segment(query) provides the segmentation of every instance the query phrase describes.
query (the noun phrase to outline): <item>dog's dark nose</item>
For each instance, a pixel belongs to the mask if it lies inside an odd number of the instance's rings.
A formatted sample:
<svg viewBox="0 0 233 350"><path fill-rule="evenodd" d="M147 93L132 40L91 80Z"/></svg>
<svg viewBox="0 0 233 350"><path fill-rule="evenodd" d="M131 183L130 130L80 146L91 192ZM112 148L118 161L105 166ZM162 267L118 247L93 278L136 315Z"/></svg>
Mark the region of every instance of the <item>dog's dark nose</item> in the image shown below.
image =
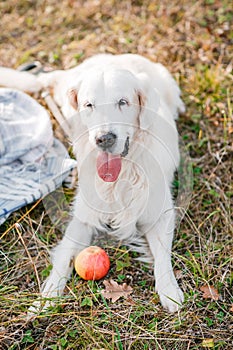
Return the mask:
<svg viewBox="0 0 233 350"><path fill-rule="evenodd" d="M112 147L115 144L117 136L114 133L110 132L109 133L102 135L101 136L96 138L96 142L97 146L105 150Z"/></svg>

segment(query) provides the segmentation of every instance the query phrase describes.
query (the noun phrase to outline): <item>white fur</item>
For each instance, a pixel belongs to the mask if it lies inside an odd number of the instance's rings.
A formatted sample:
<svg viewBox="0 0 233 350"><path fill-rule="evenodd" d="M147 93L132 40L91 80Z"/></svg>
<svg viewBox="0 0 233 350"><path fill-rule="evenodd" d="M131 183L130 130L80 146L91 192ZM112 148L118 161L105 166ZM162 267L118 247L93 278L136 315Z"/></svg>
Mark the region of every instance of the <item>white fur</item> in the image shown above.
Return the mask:
<svg viewBox="0 0 233 350"><path fill-rule="evenodd" d="M35 76L29 73L25 72L16 71L12 69L3 67L0 67L0 86L2 85L3 86L12 88L16 88L23 91L34 92L38 92L43 87Z"/></svg>
<svg viewBox="0 0 233 350"><path fill-rule="evenodd" d="M141 251L146 252L145 241L147 242L154 260L155 286L164 308L171 312L176 311L183 300L183 294L175 279L171 263L171 250L175 220L175 216L170 188L174 172L179 163L178 135L174 120L179 112L184 111L184 105L180 98L180 90L168 71L160 64L156 64L140 56L127 54L118 56L100 55L92 57L77 67L67 71L59 71L40 75L38 82L45 87L52 86L54 90L54 97L69 122L72 132L71 138L78 163L79 179L79 188L73 208L73 217L62 240L53 252L53 269L42 289L42 296L49 297L61 295L72 270L71 259L82 249L90 244L94 233L101 231L105 231L136 246L141 244ZM99 178L96 168L97 149L95 138L99 135L110 131L117 135L117 141L112 151L115 155L123 152L126 138L129 137L129 153L122 161L122 170L116 182L107 183ZM123 98L129 103L119 108L118 101ZM87 102L92 103L94 108L86 107ZM67 92L72 96L69 100ZM110 231L107 225L112 226Z"/></svg>

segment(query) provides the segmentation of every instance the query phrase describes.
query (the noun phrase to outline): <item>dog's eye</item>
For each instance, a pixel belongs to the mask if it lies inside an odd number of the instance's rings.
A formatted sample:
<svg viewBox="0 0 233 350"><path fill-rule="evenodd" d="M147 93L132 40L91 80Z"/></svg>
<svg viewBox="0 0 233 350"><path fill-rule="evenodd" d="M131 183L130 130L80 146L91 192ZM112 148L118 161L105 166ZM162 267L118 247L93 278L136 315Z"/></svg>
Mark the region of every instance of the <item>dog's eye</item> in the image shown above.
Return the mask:
<svg viewBox="0 0 233 350"><path fill-rule="evenodd" d="M86 102L84 105L84 107L89 108L93 108L93 104L89 102Z"/></svg>
<svg viewBox="0 0 233 350"><path fill-rule="evenodd" d="M122 98L122 100L121 98L118 102L119 107L121 107L127 105L128 105L128 101L127 100Z"/></svg>

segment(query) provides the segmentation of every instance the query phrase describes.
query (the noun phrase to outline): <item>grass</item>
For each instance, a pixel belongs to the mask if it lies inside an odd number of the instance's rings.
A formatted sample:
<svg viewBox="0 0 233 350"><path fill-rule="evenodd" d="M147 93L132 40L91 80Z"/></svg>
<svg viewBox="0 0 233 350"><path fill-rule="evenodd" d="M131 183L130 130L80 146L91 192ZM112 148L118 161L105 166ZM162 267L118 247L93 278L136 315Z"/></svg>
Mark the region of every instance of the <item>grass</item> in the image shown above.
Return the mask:
<svg viewBox="0 0 233 350"><path fill-rule="evenodd" d="M193 186L189 206L183 219L178 225L173 250L173 265L185 295L185 304L178 314L167 314L162 309L154 289L152 268L135 260L135 254L120 246L108 241L105 247L111 257L111 269L108 276L119 282L129 283L135 289L129 299L121 299L114 304L101 297L102 282L84 282L73 274L63 297L56 300L56 304L46 314L37 316L31 323L26 320L25 315L28 308L38 295L39 283L47 277L50 267L48 251L61 237L69 218L68 207L73 195L71 190L58 190L53 196L15 213L0 228L1 247L0 278L0 349L50 349L54 350L73 349L104 349L108 350L131 349L217 349L232 350L232 217L231 206L233 193L232 182L232 60L233 44L232 27L233 15L231 1L200 0L196 1L130 1L98 0L78 1L64 0L59 3L53 0L46 1L9 0L1 2L0 65L14 67L31 60L39 60L55 69L74 66L93 54L101 52L120 53L129 52L142 54L167 66L181 86L187 111L178 121L180 137L185 153L189 155L193 179L184 194ZM204 299L199 287L206 284L216 287L220 295L220 300ZM174 187L179 190L180 184L178 180Z"/></svg>

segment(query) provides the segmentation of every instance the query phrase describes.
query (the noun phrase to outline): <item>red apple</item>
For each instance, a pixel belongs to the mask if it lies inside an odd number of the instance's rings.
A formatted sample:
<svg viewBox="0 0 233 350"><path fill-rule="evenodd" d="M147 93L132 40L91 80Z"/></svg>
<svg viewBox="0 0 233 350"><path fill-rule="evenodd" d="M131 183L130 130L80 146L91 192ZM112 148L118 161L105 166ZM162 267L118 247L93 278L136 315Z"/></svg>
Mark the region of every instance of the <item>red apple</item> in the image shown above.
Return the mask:
<svg viewBox="0 0 233 350"><path fill-rule="evenodd" d="M97 246L89 246L83 250L77 255L75 259L74 264L75 269L79 276L85 280L98 280L102 278L108 273L110 266L110 261L108 256L106 252L101 248Z"/></svg>

